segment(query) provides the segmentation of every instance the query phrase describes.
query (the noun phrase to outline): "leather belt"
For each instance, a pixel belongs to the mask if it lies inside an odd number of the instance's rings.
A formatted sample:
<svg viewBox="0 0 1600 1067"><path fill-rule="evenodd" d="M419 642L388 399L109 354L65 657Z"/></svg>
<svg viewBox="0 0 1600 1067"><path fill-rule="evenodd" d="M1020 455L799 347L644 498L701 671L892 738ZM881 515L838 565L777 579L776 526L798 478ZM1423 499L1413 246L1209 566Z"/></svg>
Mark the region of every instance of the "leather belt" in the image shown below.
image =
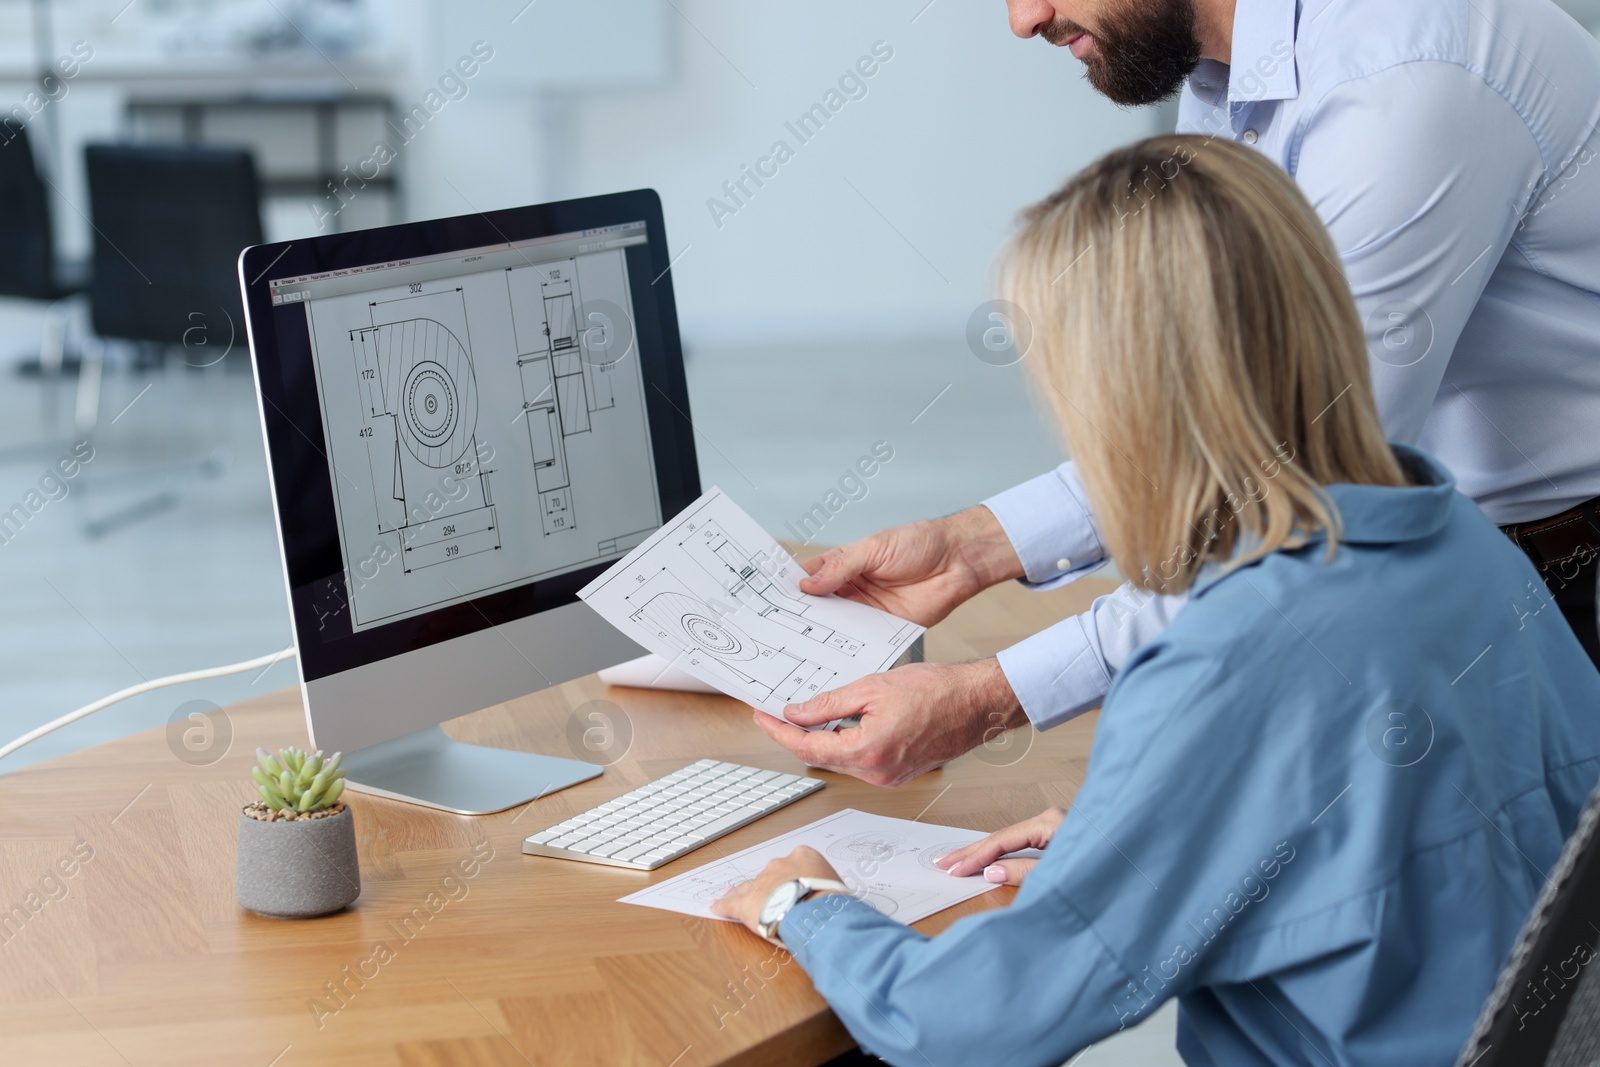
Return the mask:
<svg viewBox="0 0 1600 1067"><path fill-rule="evenodd" d="M1600 498L1595 498L1549 518L1501 527L1508 538L1528 555L1537 568L1541 570L1576 560L1586 562L1600 553L1600 515L1596 512L1600 504Z"/></svg>

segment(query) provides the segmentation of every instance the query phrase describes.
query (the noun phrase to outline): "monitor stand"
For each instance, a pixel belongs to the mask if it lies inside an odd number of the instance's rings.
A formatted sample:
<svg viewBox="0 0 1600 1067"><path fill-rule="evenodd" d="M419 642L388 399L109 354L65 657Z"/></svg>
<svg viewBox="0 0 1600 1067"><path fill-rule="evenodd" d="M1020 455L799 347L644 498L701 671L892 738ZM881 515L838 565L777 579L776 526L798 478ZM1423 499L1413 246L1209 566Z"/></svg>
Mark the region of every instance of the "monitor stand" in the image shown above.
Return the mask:
<svg viewBox="0 0 1600 1067"><path fill-rule="evenodd" d="M433 726L395 739L345 754L343 764L350 789L464 815L479 815L501 811L599 776L604 768L587 762L459 742L448 738L439 726Z"/></svg>

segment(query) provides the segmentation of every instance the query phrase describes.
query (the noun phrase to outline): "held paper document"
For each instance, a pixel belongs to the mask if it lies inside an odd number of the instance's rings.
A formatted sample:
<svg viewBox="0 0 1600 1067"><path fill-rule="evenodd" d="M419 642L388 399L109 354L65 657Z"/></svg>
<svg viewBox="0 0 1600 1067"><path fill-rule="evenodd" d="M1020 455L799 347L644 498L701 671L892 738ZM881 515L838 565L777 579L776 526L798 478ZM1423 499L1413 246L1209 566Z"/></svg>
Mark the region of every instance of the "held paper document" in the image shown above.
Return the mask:
<svg viewBox="0 0 1600 1067"><path fill-rule="evenodd" d="M714 487L581 591L578 596L631 639L695 677L780 719L783 707L891 667L924 629L875 608L835 596L819 597L802 593L797 585L805 571L762 528L720 490Z"/></svg>
<svg viewBox="0 0 1600 1067"><path fill-rule="evenodd" d="M956 879L933 865L936 858L987 836L984 832L915 822L846 809L789 833L621 898L621 902L725 921L708 909L730 887L755 877L769 860L788 855L796 846L810 846L823 854L858 898L888 917L909 924L998 887L978 875Z"/></svg>

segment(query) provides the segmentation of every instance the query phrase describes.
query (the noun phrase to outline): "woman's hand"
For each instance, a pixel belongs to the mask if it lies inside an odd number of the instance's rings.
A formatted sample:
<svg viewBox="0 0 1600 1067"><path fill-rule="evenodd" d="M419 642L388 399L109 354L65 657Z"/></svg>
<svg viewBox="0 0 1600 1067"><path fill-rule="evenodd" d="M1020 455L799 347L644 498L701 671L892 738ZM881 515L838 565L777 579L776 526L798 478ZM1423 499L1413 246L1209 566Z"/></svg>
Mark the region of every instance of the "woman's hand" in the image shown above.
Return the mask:
<svg viewBox="0 0 1600 1067"><path fill-rule="evenodd" d="M730 887L723 897L711 904L713 914L740 921L759 936L759 913L776 886L802 877L823 878L842 881L836 871L820 853L802 845L785 857L770 861L755 879Z"/></svg>
<svg viewBox="0 0 1600 1067"><path fill-rule="evenodd" d="M1064 819L1066 811L1059 807L1053 807L1032 818L998 831L975 843L952 851L933 862L952 876L970 876L982 871L987 880L998 884L1019 885L1038 861L1033 858L1000 859L1002 855L1028 848L1042 849L1047 846Z"/></svg>

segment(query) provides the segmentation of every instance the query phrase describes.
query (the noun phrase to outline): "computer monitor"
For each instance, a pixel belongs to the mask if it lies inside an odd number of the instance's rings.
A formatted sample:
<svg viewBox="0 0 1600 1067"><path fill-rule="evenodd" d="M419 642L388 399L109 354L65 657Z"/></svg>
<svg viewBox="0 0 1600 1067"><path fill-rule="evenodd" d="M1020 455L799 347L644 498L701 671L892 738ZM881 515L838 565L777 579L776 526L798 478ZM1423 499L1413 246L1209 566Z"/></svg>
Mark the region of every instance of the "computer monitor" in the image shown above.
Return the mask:
<svg viewBox="0 0 1600 1067"><path fill-rule="evenodd" d="M700 494L662 212L655 192L645 190L251 247L240 254L239 267L308 727L315 747L344 751L350 787L460 813L494 812L599 774L601 768L578 760L466 744L447 739L439 723L636 657L643 652L578 600L576 591Z"/></svg>

